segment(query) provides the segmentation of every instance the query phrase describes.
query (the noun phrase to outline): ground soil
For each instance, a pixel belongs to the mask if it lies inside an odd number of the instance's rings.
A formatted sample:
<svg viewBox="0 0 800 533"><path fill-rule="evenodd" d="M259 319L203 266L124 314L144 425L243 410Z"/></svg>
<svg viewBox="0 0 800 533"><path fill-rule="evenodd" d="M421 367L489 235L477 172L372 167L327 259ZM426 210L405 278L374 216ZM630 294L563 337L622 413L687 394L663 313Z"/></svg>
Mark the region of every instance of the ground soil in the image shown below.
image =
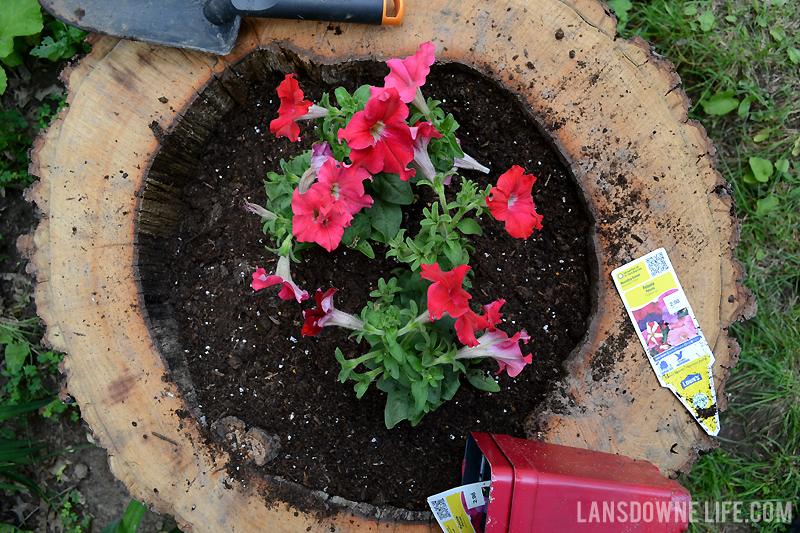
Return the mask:
<svg viewBox="0 0 800 533"><path fill-rule="evenodd" d="M347 332L328 327L318 336L304 338L300 333L304 305L279 300L275 289L254 292L249 285L256 266L273 270L276 256L265 249L268 239L262 232L259 218L243 211L244 200L264 204L264 172L279 170L278 161L308 147L313 139L308 129L304 142L294 144L269 134L268 123L276 116L278 75L250 88L248 103L235 109L218 127L208 143L194 180L184 191L185 208L171 259L171 297L202 416L207 425L231 415L278 438L282 447L278 457L256 470L260 473L296 481L306 487L358 501L417 510L426 508L426 497L459 484L465 438L470 430L523 436L523 422L563 373L562 362L585 334L591 303L589 220L576 187L566 169L515 98L477 74L457 66L434 66L424 94L440 99L461 125L458 133L465 151L492 169L488 176L472 171L464 175L485 186L516 163L539 178L532 192L545 228L525 241L509 237L501 224L486 214L481 221L485 236L474 240L472 300L476 307L504 297L504 330L510 334L524 328L533 338L524 351L533 353L533 363L516 378L498 375L501 391L492 395L463 384L453 400L426 416L415 428L405 422L388 431L383 422L384 394L373 388L359 401L351 383L340 384L334 350L338 345L350 359L366 349L347 338ZM339 248L331 254L318 247L304 253L304 264L293 267L294 280L309 291L337 287L336 307L355 313L361 310L372 287L397 264L384 260L370 261L356 251ZM301 86L312 101L328 88L299 77ZM411 210L418 210L430 200L423 192ZM491 360L481 363L486 371L495 372L498 364ZM383 83L378 79L352 80L351 89L361 82Z"/></svg>

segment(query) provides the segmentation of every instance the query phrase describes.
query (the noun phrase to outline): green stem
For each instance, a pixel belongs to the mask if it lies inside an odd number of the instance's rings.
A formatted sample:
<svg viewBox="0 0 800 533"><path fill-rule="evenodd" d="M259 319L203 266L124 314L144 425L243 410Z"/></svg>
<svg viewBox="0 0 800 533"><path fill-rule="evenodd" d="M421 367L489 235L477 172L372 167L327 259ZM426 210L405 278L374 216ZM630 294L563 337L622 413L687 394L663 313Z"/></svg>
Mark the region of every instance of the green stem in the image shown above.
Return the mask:
<svg viewBox="0 0 800 533"><path fill-rule="evenodd" d="M351 368L354 368L360 364L373 358L384 352L380 350L371 352L366 354L355 359L346 360L348 365L352 365Z"/></svg>

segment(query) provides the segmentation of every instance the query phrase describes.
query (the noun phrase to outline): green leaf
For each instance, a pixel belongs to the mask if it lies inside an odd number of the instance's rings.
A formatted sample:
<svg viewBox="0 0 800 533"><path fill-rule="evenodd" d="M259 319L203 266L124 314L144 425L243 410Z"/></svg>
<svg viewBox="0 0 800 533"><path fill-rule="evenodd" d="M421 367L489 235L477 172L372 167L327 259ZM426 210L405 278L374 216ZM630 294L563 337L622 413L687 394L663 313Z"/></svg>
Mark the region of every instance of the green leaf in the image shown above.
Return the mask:
<svg viewBox="0 0 800 533"><path fill-rule="evenodd" d="M696 14L697 14L698 10L696 6L692 4L691 4L684 7L683 13L688 16L692 16Z"/></svg>
<svg viewBox="0 0 800 533"><path fill-rule="evenodd" d="M630 0L611 0L607 5L612 8L620 22L624 22L628 20L629 16L628 12L632 9L633 6Z"/></svg>
<svg viewBox="0 0 800 533"><path fill-rule="evenodd" d="M401 180L397 174L386 174L382 173L375 176L372 187L376 194L382 199L388 202L401 205L410 205L413 201L413 193L410 182Z"/></svg>
<svg viewBox="0 0 800 533"><path fill-rule="evenodd" d="M701 14L698 18L698 22L700 23L700 27L702 31L707 32L711 31L715 22L715 18L713 12L708 10Z"/></svg>
<svg viewBox="0 0 800 533"><path fill-rule="evenodd" d="M399 205L392 203L385 202L379 198L376 198L371 208L367 210L373 228L383 236L382 242L386 243L398 233L402 220L402 211Z"/></svg>
<svg viewBox="0 0 800 533"><path fill-rule="evenodd" d="M447 240L443 249L444 254L450 262L452 268L454 268L462 263L463 256L462 249L459 243L452 240Z"/></svg>
<svg viewBox="0 0 800 533"><path fill-rule="evenodd" d="M385 410L385 426L390 429L403 420L408 419L409 412L414 403L406 389L401 391L394 391L388 392Z"/></svg>
<svg viewBox="0 0 800 533"><path fill-rule="evenodd" d="M757 200L756 212L758 215L765 216L774 210L780 203L779 199L776 195L772 194L762 199Z"/></svg>
<svg viewBox="0 0 800 533"><path fill-rule="evenodd" d="M24 530L10 524L0 524L0 533L32 533L28 530ZM18 487L11 485L7 485L3 484L6 486L0 488L8 487L12 490Z"/></svg>
<svg viewBox="0 0 800 533"><path fill-rule="evenodd" d="M7 75L4 68L0 65L0 95L4 94L7 88Z"/></svg>
<svg viewBox="0 0 800 533"><path fill-rule="evenodd" d="M778 26L773 26L769 31L772 36L775 40L779 42L783 40L786 36L786 32L782 27Z"/></svg>
<svg viewBox="0 0 800 533"><path fill-rule="evenodd" d="M787 53L789 58L792 63L796 64L800 63L800 49L794 48L795 47L791 47L787 49Z"/></svg>
<svg viewBox="0 0 800 533"><path fill-rule="evenodd" d="M117 530L117 533L136 533L147 509L145 505L132 498L125 512Z"/></svg>
<svg viewBox="0 0 800 533"><path fill-rule="evenodd" d="M353 248L361 252L370 259L375 259L375 254L373 249L369 242L369 241L361 239Z"/></svg>
<svg viewBox="0 0 800 533"><path fill-rule="evenodd" d="M399 366L397 362L394 358L394 356L389 357L385 357L383 363L387 371L391 377L397 380L400 376Z"/></svg>
<svg viewBox="0 0 800 533"><path fill-rule="evenodd" d="M731 23L735 23L737 21L737 17L734 15L727 15L725 18L726 21Z"/></svg>
<svg viewBox="0 0 800 533"><path fill-rule="evenodd" d="M457 227L462 233L470 235L483 235L482 229L478 223L474 219L468 218L464 218L457 223Z"/></svg>
<svg viewBox="0 0 800 533"><path fill-rule="evenodd" d="M26 359L30 354L30 345L26 343L14 342L6 346L5 351L6 370L9 374L14 375L19 373L23 368Z"/></svg>
<svg viewBox="0 0 800 533"><path fill-rule="evenodd" d="M414 408L417 413L423 411L428 399L428 387L426 382L421 380L412 382L412 395L414 399Z"/></svg>
<svg viewBox="0 0 800 533"><path fill-rule="evenodd" d="M771 129L769 128L765 128L760 131L753 137L753 141L757 143L763 142L769 138L771 134Z"/></svg>
<svg viewBox="0 0 800 533"><path fill-rule="evenodd" d="M762 249L758 249L755 255L757 260L760 261L766 258L767 257L767 253L766 251Z"/></svg>
<svg viewBox="0 0 800 533"><path fill-rule="evenodd" d="M749 162L750 167L756 180L762 183L766 183L773 174L774 170L772 162L766 159L757 157L750 157Z"/></svg>
<svg viewBox="0 0 800 533"><path fill-rule="evenodd" d="M775 164L775 169L779 172L783 173L787 173L789 170L789 161L786 159L779 159Z"/></svg>
<svg viewBox="0 0 800 533"><path fill-rule="evenodd" d="M101 532L102 533L116 533L118 527L122 519L118 519L113 521L106 526L105 526Z"/></svg>
<svg viewBox="0 0 800 533"><path fill-rule="evenodd" d="M17 405L0 405L0 422L20 415L25 413L34 411L49 404L53 399L53 397Z"/></svg>
<svg viewBox="0 0 800 533"><path fill-rule="evenodd" d="M743 99L738 109L738 117L743 118L749 113L750 107L752 102L756 100L755 96L750 96L744 99Z"/></svg>
<svg viewBox="0 0 800 533"><path fill-rule="evenodd" d="M734 97L734 90L727 90L716 95L710 98L706 101L701 101L701 104L706 114L711 115L724 115L735 109L739 106L739 100Z"/></svg>
<svg viewBox="0 0 800 533"><path fill-rule="evenodd" d="M742 178L745 183L749 185L754 185L760 183L756 179L751 169L749 168L745 168L742 173Z"/></svg>
<svg viewBox="0 0 800 533"><path fill-rule="evenodd" d="M341 241L346 246L350 248L357 248L358 242L365 241L370 238L372 231L372 227L369 216L363 211L356 214L348 227L344 231Z"/></svg>
<svg viewBox="0 0 800 533"><path fill-rule="evenodd" d="M467 376L469 383L478 389L489 392L500 392L500 387L493 377L492 377L479 371L477 372L469 372Z"/></svg>
<svg viewBox="0 0 800 533"><path fill-rule="evenodd" d="M395 342L387 345L387 348L392 357L400 364L405 363L406 357L405 352L401 346Z"/></svg>
<svg viewBox="0 0 800 533"><path fill-rule="evenodd" d="M23 36L35 34L41 32L43 28L43 22L41 8L36 0L3 0L0 4L0 58L5 58L13 52L14 40L15 36Z"/></svg>

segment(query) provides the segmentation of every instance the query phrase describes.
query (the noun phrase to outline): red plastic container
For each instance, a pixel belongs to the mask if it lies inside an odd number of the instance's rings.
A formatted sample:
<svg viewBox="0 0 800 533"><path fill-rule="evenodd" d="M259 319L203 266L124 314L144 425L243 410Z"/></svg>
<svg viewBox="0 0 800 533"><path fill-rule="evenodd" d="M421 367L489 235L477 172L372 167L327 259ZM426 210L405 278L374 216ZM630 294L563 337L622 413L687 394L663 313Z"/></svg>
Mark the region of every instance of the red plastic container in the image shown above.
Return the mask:
<svg viewBox="0 0 800 533"><path fill-rule="evenodd" d="M655 466L646 461L637 461L623 456L485 433L471 433L466 446L462 484L491 480L491 489L484 533L521 533L580 532L621 533L628 532L669 533L686 531L691 511L691 494L675 481L663 477Z"/></svg>

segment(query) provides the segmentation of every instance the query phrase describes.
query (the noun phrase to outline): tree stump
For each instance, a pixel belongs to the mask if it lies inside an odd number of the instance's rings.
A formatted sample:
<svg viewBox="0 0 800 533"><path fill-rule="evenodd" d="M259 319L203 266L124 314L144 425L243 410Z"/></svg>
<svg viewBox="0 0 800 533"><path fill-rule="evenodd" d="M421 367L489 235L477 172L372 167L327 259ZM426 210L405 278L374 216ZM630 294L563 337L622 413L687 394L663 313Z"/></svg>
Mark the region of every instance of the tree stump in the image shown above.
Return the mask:
<svg viewBox="0 0 800 533"><path fill-rule="evenodd" d="M754 313L753 297L741 286L742 268L732 255L739 236L729 188L714 167L714 148L700 125L687 119L688 101L671 64L653 52L644 40L615 40L616 19L596 0L506 0L491 3L469 0L457 6L434 0L410 6L400 28L288 21L245 20L234 52L223 57L103 37L95 39L92 52L65 73L69 105L35 143L30 172L41 179L27 194L45 213L35 235L22 239L38 281L37 310L47 326L46 343L68 354L63 363L67 391L77 400L100 445L108 450L111 469L135 496L160 512L174 515L184 531L429 531L439 529L430 516L348 502L316 492L308 495L309 507L281 500L285 484L272 479L233 484L226 476L227 453L208 444L177 383L181 377L177 347L158 347L167 322L149 307L141 288L151 258L141 251L143 242L157 243L168 234L171 214L165 206L177 197L213 124L243 97L242 84L259 69L321 69L322 75L336 76L334 65L361 60L381 60L413 54L421 42L431 40L437 47L437 60L463 63L517 93L567 162L585 196L588 208L596 222L593 237L596 255L595 306L587 337L567 362L569 373L545 406L528 418L528 437L650 460L667 476L688 471L699 453L715 446L670 391L659 386L612 283L610 270L663 245L667 250L716 359L714 373L719 407L725 407L724 385L739 349L726 332L731 322ZM165 135L178 140L162 151Z"/></svg>

